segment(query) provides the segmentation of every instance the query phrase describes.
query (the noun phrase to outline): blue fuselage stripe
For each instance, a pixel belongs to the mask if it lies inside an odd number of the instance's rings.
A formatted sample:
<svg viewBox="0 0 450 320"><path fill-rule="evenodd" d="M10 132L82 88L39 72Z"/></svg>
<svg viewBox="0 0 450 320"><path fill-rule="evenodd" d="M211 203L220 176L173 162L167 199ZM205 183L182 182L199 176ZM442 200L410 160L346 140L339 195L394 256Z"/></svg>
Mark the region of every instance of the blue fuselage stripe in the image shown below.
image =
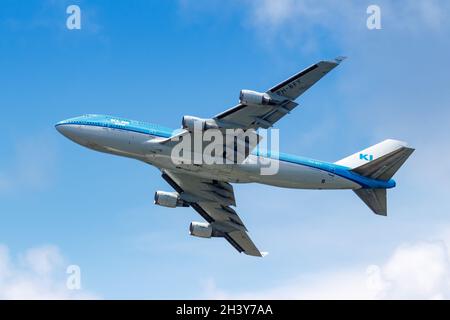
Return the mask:
<svg viewBox="0 0 450 320"><path fill-rule="evenodd" d="M393 180L385 181L373 179L359 175L359 174L352 172L350 168L326 162L315 160L305 158L293 155L282 153L277 153L273 154L264 152L259 152L257 149L253 154L257 156L279 160L285 162L317 169L328 173L333 174L359 184L363 188L391 188L395 186L395 181Z"/></svg>
<svg viewBox="0 0 450 320"><path fill-rule="evenodd" d="M338 176L356 183L365 188L391 188L395 186L395 180L384 181L368 178L355 173L349 168L331 163L309 159L293 155L282 153L272 153L260 152L258 149L252 153L253 155L278 160L285 162L317 169ZM56 126L65 125L80 125L102 127L116 129L154 136L165 138L169 138L174 134L175 130L150 124L129 120L116 118L108 116L93 115L91 116L85 116L66 120L58 123ZM121 122L117 125L115 122Z"/></svg>
<svg viewBox="0 0 450 320"><path fill-rule="evenodd" d="M149 124L143 125L139 125L135 122L130 120L117 120L118 122L121 121L125 124L118 124L111 122L109 117L103 116L102 120L98 120L72 119L66 120L58 123L56 126L65 125L80 125L102 127L122 130L145 134L166 138L172 137L173 131L167 128L159 129L158 130L159 126Z"/></svg>

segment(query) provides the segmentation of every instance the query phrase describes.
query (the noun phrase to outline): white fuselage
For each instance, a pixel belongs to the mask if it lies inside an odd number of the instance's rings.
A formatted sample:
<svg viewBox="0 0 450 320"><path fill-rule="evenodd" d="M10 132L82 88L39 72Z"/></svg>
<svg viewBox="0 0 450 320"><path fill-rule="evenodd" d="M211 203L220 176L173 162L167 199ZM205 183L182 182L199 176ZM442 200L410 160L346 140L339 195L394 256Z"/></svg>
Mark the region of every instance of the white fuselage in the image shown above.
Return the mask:
<svg viewBox="0 0 450 320"><path fill-rule="evenodd" d="M160 169L170 170L217 180L238 183L246 183L255 182L280 187L306 189L357 189L362 186L351 179L335 173L331 163L327 168L328 163L309 160L305 163L280 159L270 159L251 154L242 164L216 164L208 165L204 164L196 165L188 164L182 165L174 163L171 156L172 147L159 143L164 139L158 136L120 128L115 128L86 124L65 124L56 125L59 132L79 144L94 150L131 158L146 162ZM267 175L261 174L261 160L265 161L263 165L277 167L276 173ZM320 166L310 165L320 163Z"/></svg>

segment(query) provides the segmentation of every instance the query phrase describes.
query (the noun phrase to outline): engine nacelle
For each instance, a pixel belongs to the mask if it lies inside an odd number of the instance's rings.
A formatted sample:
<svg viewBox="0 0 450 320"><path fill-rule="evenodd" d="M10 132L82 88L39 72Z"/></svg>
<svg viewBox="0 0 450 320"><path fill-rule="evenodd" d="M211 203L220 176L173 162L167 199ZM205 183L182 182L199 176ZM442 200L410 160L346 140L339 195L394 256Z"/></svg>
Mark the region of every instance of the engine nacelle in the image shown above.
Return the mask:
<svg viewBox="0 0 450 320"><path fill-rule="evenodd" d="M190 235L198 237L207 238L211 238L213 235L213 229L212 225L206 222L191 222L189 229L190 233Z"/></svg>
<svg viewBox="0 0 450 320"><path fill-rule="evenodd" d="M182 121L182 125L183 129L186 129L192 132L193 131L204 131L210 129L219 129L219 126L214 119L204 119L192 116L183 116Z"/></svg>
<svg viewBox="0 0 450 320"><path fill-rule="evenodd" d="M254 91L248 90L241 90L240 93L239 99L242 104L262 105L266 105L273 104L276 102L266 93L262 93Z"/></svg>
<svg viewBox="0 0 450 320"><path fill-rule="evenodd" d="M180 199L180 195L176 192L175 192L156 191L155 194L154 199L154 203L161 206L172 208L183 206L184 206L184 201Z"/></svg>

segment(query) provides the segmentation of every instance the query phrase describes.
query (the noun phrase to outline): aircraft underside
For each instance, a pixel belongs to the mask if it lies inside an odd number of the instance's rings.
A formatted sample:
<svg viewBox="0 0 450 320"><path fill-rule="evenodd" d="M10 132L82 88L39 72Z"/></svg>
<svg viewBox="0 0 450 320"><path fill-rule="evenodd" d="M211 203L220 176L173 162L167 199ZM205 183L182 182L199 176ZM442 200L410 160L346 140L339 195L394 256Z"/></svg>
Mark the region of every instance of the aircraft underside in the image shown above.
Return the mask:
<svg viewBox="0 0 450 320"><path fill-rule="evenodd" d="M302 189L351 189L375 214L387 216L386 190L396 185L392 177L414 150L401 141L389 139L358 152L334 163L330 163L281 153L276 150L262 152L261 142L266 140L259 134L265 129L272 128L276 122L294 110L298 105L295 100L325 75L342 62L344 58L339 57L331 61L321 61L298 73L264 92L241 90L237 105L211 118L206 119L183 115L181 129L175 130L144 122L103 115L87 115L61 121L56 126L57 130L71 140L93 150L126 157L142 161L158 168L161 172L161 176L175 191L155 191L154 204L170 208L191 206L206 222L192 222L189 227L190 235L203 238L222 237L237 250L251 256L265 256L264 252L259 250L250 238L246 226L236 211L236 200L232 183L259 183L278 187ZM211 153L207 153L205 146L208 141L216 144ZM207 133L215 134L214 139L204 140ZM185 143L190 144L188 149L177 150Z"/></svg>

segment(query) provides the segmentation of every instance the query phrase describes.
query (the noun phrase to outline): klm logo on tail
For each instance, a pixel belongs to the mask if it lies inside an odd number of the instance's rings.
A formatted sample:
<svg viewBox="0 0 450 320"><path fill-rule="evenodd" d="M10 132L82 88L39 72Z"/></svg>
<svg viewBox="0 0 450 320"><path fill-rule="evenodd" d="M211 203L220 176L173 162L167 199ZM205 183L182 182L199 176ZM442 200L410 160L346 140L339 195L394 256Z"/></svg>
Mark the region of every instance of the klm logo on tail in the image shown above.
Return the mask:
<svg viewBox="0 0 450 320"><path fill-rule="evenodd" d="M360 160L371 161L373 160L373 155L371 154L362 154L362 152L359 156Z"/></svg>

